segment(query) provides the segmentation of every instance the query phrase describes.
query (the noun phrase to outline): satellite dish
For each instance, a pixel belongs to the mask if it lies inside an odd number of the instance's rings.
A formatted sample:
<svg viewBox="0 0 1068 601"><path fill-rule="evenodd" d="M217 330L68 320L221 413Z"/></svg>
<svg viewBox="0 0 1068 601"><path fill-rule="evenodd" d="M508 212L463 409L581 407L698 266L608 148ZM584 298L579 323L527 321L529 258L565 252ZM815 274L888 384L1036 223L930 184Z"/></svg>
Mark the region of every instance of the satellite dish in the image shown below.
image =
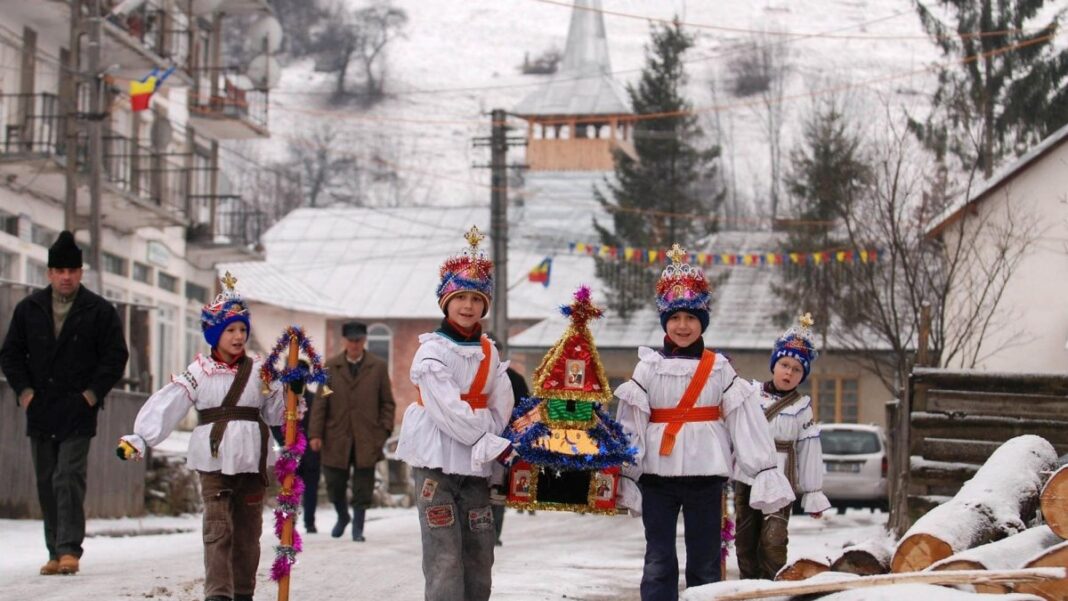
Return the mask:
<svg viewBox="0 0 1068 601"><path fill-rule="evenodd" d="M200 15L217 12L216 11L222 3L222 0L192 0L191 13L195 15Z"/></svg>
<svg viewBox="0 0 1068 601"><path fill-rule="evenodd" d="M270 89L276 87L279 82L281 74L281 66L278 60L266 54L260 54L251 60L247 68L246 74L252 82L255 89L262 90Z"/></svg>
<svg viewBox="0 0 1068 601"><path fill-rule="evenodd" d="M150 131L150 138L154 149L159 150L165 149L171 142L173 138L173 128L169 119L162 117L157 117L153 122Z"/></svg>
<svg viewBox="0 0 1068 601"><path fill-rule="evenodd" d="M249 29L249 39L253 50L259 52L265 52L269 54L277 53L281 48L283 37L283 30L279 21L273 16L267 15L255 22Z"/></svg>

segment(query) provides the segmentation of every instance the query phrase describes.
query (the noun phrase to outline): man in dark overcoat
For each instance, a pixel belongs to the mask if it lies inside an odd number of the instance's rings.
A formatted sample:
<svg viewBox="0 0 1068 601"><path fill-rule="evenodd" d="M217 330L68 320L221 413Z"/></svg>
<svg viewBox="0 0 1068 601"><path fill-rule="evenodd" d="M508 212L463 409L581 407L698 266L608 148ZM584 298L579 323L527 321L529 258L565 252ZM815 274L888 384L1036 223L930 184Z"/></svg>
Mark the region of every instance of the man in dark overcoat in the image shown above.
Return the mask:
<svg viewBox="0 0 1068 601"><path fill-rule="evenodd" d="M338 519L331 533L336 539L342 536L347 525L352 522L352 540L364 542L363 529L366 509L372 504L375 479L375 464L383 458L383 446L393 430L395 406L387 364L384 360L366 351L367 326L358 322L347 322L342 327L344 351L327 362L331 395L324 398L320 392L312 406L309 428L310 449L320 452L320 459L329 497L337 512ZM352 515L350 520L346 498L346 486L351 481Z"/></svg>
<svg viewBox="0 0 1068 601"><path fill-rule="evenodd" d="M31 294L16 305L0 354L0 366L27 417L27 425L49 560L39 569L42 575L78 573L85 531L84 505L89 446L106 396L124 374L128 353L118 312L108 301L82 286L82 253L70 231L63 231L48 252L48 287Z"/></svg>

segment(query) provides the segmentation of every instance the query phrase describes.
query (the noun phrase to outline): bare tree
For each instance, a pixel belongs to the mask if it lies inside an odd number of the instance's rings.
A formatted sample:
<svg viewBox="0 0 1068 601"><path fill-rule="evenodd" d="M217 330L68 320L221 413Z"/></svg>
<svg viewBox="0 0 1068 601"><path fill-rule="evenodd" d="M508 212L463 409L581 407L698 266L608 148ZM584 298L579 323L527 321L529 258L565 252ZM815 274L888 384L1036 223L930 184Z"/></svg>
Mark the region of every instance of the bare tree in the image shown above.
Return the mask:
<svg viewBox="0 0 1068 601"><path fill-rule="evenodd" d="M342 2L336 3L330 13L330 17L317 38L314 46L318 70L335 73L335 101L351 96L347 83L351 63L355 60L364 84L358 95L364 104L373 104L384 96L387 77L386 51L390 43L402 35L408 19L407 14L403 9L394 7L386 0L364 8L352 9Z"/></svg>
<svg viewBox="0 0 1068 601"><path fill-rule="evenodd" d="M356 167L355 159L345 154L341 149L342 142L338 129L323 126L311 134L291 139L289 143L289 152L299 169L305 198L308 206L315 207L326 203L327 197L339 183L352 181L350 177Z"/></svg>

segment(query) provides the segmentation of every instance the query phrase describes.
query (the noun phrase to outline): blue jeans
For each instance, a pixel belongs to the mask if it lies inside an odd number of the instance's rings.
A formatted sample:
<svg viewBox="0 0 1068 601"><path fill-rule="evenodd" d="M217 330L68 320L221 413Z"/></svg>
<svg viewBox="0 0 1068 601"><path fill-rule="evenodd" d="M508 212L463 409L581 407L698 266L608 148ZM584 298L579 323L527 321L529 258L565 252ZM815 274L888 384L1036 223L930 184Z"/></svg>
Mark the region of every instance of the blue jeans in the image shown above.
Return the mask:
<svg viewBox="0 0 1068 601"><path fill-rule="evenodd" d="M722 490L725 478L717 476L691 476L669 477L646 474L641 477L639 482L642 493L642 517L645 530L646 548L645 561L640 589L642 601L676 601L678 597L679 566L676 550L676 530L680 508L683 514L686 551L686 587L691 587L717 582L721 579L720 566Z"/></svg>

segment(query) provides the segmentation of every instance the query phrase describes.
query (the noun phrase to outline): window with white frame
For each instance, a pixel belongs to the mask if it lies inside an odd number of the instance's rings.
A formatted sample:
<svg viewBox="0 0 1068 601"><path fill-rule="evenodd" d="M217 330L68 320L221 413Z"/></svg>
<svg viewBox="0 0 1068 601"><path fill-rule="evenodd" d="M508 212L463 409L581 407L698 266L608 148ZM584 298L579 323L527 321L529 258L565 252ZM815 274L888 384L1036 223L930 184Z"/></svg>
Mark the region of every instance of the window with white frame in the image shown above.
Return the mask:
<svg viewBox="0 0 1068 601"><path fill-rule="evenodd" d="M392 365L390 361L393 335L391 329L387 326L383 324L372 324L368 329L366 350L376 355L384 360L392 373Z"/></svg>
<svg viewBox="0 0 1068 601"><path fill-rule="evenodd" d="M153 379L157 382L166 382L171 374L181 372L183 366L178 363L176 350L177 340L176 334L178 311L176 306L165 304L159 304L157 312L157 343L156 372Z"/></svg>
<svg viewBox="0 0 1068 601"><path fill-rule="evenodd" d="M190 310L186 312L185 321L185 335L184 362L187 366L199 352L207 352L207 344L203 339L200 321L200 313L197 311Z"/></svg>
<svg viewBox="0 0 1068 601"><path fill-rule="evenodd" d="M31 259L27 259L26 267L26 279L28 284L37 287L44 287L49 285L47 270L47 264Z"/></svg>
<svg viewBox="0 0 1068 601"><path fill-rule="evenodd" d="M11 280L15 279L16 262L18 258L16 254L0 250L0 278Z"/></svg>

